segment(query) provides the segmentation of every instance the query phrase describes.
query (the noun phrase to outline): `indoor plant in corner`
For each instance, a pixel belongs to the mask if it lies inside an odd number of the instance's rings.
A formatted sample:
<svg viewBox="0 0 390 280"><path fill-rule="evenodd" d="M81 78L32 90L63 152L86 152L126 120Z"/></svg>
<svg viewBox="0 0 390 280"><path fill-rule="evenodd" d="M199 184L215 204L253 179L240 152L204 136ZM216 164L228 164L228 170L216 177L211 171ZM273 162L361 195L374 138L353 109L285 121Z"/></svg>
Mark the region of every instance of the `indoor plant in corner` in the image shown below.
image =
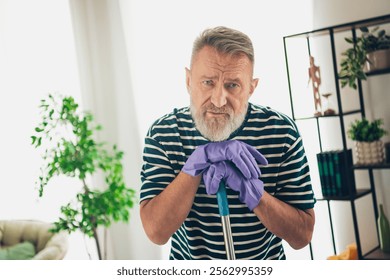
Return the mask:
<svg viewBox="0 0 390 280"><path fill-rule="evenodd" d="M360 27L361 36L356 38L356 42L351 38L345 38L346 41L353 46L342 53L343 59L341 60L339 76L341 82L341 86L344 87L348 85L352 88L357 89L356 80L357 79L365 80L367 78L366 73L383 69L390 68L390 36L386 34L386 31L377 27L373 28L371 31L366 27Z"/></svg>
<svg viewBox="0 0 390 280"><path fill-rule="evenodd" d="M42 173L39 179L39 196L43 195L44 188L54 176L63 175L80 180L82 186L74 200L61 207L62 216L55 222L52 231L57 232L64 230L70 232L79 230L86 235L95 238L99 259L102 259L97 230L100 226L107 228L114 222L121 221L126 223L129 219L129 212L135 202L135 191L125 185L121 160L124 152L119 151L115 145L108 150L105 143L98 142L95 138L97 131L101 130L101 126L94 124L92 113L80 112L79 106L72 97L62 97L49 94L48 98L41 100L41 121L35 129L35 135L31 136L33 145L37 148L45 141L48 147L44 151L43 156L44 162L41 168ZM88 184L88 178L98 173L103 174L105 181L105 186L92 186Z"/></svg>
<svg viewBox="0 0 390 280"><path fill-rule="evenodd" d="M364 118L360 120L355 120L350 126L347 132L349 138L355 141L355 150L357 158L357 164L367 165L376 164L380 163L384 161L384 147L383 143L380 139L388 132L383 129L383 119L377 119L371 122Z"/></svg>

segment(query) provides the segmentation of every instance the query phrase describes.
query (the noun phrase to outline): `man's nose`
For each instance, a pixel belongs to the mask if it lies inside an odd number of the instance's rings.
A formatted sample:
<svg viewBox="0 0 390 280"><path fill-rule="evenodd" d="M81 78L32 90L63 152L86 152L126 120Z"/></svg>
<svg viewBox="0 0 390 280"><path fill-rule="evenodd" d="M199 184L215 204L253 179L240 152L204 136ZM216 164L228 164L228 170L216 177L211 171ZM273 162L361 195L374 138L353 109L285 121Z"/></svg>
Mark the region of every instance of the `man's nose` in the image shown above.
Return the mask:
<svg viewBox="0 0 390 280"><path fill-rule="evenodd" d="M215 106L219 108L224 106L227 102L227 93L223 85L221 85L219 86L214 88L214 89L211 96L211 103Z"/></svg>

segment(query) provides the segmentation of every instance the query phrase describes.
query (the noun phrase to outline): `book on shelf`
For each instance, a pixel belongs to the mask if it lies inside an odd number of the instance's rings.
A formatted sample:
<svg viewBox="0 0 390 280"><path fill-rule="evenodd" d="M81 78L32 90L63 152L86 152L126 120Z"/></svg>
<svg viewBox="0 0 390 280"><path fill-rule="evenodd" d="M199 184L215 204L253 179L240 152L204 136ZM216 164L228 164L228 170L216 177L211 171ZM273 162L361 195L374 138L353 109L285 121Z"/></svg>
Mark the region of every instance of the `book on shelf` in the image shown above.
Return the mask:
<svg viewBox="0 0 390 280"><path fill-rule="evenodd" d="M321 188L323 196L329 196L333 195L332 183L332 179L331 174L332 170L330 164L328 160L328 152L325 152L317 154L319 172L320 176Z"/></svg>
<svg viewBox="0 0 390 280"><path fill-rule="evenodd" d="M334 164L334 181L336 192L336 194L343 194L343 185L346 183L342 180L346 177L342 175L344 171L342 171L342 168L340 160L340 152L338 151L333 153L332 154L332 160Z"/></svg>
<svg viewBox="0 0 390 280"><path fill-rule="evenodd" d="M346 150L335 150L319 153L317 155L317 161L320 178L321 186L322 193L324 197L335 196L347 196L356 193L356 189L355 182L354 172L352 168L353 163L352 154L352 149Z"/></svg>
<svg viewBox="0 0 390 280"><path fill-rule="evenodd" d="M342 175L342 184L341 195L348 195L356 193L356 189L354 172L352 168L353 166L353 160L352 151L353 150L349 149L348 150L342 151L339 152L339 158L341 165L340 173L344 175L343 177Z"/></svg>
<svg viewBox="0 0 390 280"><path fill-rule="evenodd" d="M324 167L323 157L323 153L318 153L317 155L316 153L318 168L320 181L321 187L321 189L323 196L327 196L328 194L327 195L328 188L326 188L325 172Z"/></svg>
<svg viewBox="0 0 390 280"><path fill-rule="evenodd" d="M333 151L330 151L325 153L325 160L327 161L328 169L328 184L329 190L328 192L330 196L333 196L338 195L337 190L337 188L335 184L335 167L333 159Z"/></svg>

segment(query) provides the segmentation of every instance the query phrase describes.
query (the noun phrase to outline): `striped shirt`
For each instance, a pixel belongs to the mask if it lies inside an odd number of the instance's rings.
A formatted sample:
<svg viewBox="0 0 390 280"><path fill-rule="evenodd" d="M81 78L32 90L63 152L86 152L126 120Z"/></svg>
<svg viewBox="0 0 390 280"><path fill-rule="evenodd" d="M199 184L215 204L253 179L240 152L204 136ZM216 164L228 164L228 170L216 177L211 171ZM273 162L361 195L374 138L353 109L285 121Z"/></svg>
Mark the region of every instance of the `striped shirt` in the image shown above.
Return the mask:
<svg viewBox="0 0 390 280"><path fill-rule="evenodd" d="M294 122L288 117L268 107L256 105L249 103L247 115L241 127L231 135L229 139L240 140L254 147L266 157L269 163L265 166L260 166L265 189L271 195L299 209L309 209L314 207L315 201L310 179L309 168L301 138ZM164 190L180 172L187 159L198 146L210 142L203 137L195 127L189 107L174 110L174 111L157 120L150 128L146 136L143 157L144 161L141 173L142 186L140 194L140 201L151 199ZM207 194L202 181L194 198L194 203L187 217L179 229L172 235L170 259L226 259L226 254L221 223L216 196ZM247 206L239 201L237 192L227 188L230 217L236 259L286 259L281 239L270 232Z"/></svg>

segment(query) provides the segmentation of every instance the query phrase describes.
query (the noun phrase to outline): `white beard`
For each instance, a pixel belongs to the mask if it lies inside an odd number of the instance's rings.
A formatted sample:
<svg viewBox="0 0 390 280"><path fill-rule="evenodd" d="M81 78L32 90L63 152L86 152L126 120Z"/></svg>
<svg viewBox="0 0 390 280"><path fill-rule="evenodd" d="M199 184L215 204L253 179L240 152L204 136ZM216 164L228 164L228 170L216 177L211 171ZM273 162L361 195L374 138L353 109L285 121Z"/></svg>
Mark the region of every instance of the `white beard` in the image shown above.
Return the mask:
<svg viewBox="0 0 390 280"><path fill-rule="evenodd" d="M229 138L229 136L241 126L245 119L247 111L248 103L246 103L243 107L242 113L235 115L233 111L230 107L225 106L220 108L216 107L212 104L202 107L199 111L194 107L192 101L190 106L192 118L194 119L195 125L196 127L203 136L213 142L223 141ZM205 112L210 111L216 113L226 113L225 118L219 118L205 119Z"/></svg>

